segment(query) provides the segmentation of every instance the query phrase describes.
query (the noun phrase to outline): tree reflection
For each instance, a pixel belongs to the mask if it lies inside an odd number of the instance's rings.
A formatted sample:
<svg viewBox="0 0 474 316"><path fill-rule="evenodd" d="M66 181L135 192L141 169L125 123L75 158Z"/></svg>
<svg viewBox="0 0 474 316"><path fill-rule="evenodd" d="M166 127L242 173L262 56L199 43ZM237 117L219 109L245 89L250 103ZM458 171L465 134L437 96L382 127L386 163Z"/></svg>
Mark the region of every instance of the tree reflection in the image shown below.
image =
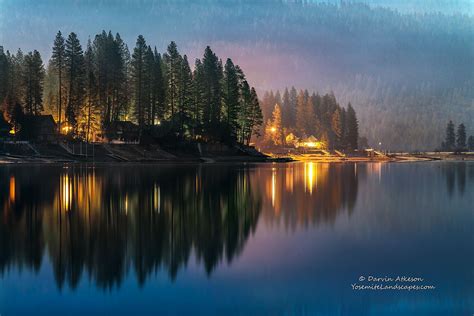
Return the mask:
<svg viewBox="0 0 474 316"><path fill-rule="evenodd" d="M239 170L222 166L210 168L200 166L99 168L75 167L64 168L42 166L25 169L11 167L0 169L0 205L4 206L0 225L0 269L4 270L13 265L20 268L24 265L33 270L39 270L43 254L47 249L58 287L62 288L66 284L72 288L77 286L83 273L87 273L102 289L119 286L130 267L135 271L139 283L143 284L150 274L164 268L174 280L180 268L187 265L192 249L209 275L222 260L230 261L241 252L251 232L255 231L261 207L259 196L252 190L248 168Z"/></svg>
<svg viewBox="0 0 474 316"><path fill-rule="evenodd" d="M2 209L0 224L0 273L13 267L39 271L44 254L48 255L48 262L52 267L58 288L68 287L75 289L83 278L90 278L100 289L118 288L131 270L141 286L152 274L165 270L171 279L175 279L181 269L185 268L192 256L209 276L219 264L225 261L229 263L241 254L249 237L256 229L261 211L266 223L282 223L287 227L303 227L320 223L333 223L342 211L352 212L357 197L358 177L366 172L365 168L351 164L328 164L307 163L280 165L240 165L120 166L96 167L73 165L64 167L43 165L24 167L11 166L0 168L0 205Z"/></svg>
<svg viewBox="0 0 474 316"><path fill-rule="evenodd" d="M453 163L444 164L441 169L446 181L446 185L448 196L452 197L456 190L462 196L465 192L466 186L468 181L474 180L474 165L470 163L462 162L457 162Z"/></svg>

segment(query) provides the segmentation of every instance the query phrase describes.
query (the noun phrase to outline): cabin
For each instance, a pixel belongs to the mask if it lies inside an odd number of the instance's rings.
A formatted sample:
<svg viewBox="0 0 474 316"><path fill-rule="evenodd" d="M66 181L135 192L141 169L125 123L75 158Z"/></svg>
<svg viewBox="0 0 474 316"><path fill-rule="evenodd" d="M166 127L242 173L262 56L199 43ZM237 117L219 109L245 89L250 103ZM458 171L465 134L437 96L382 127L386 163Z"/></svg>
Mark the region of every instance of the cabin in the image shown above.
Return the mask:
<svg viewBox="0 0 474 316"><path fill-rule="evenodd" d="M16 137L21 140L25 140L37 142L53 142L57 141L58 137L57 132L57 126L52 115L26 115L22 117L20 124L20 130L17 132Z"/></svg>
<svg viewBox="0 0 474 316"><path fill-rule="evenodd" d="M105 130L104 137L106 141L112 142L116 141L123 142L138 142L140 135L139 130L139 126L129 121L114 121L116 122L111 122Z"/></svg>
<svg viewBox="0 0 474 316"><path fill-rule="evenodd" d="M319 150L326 149L326 144L322 140L318 140L315 136L311 135L308 137L304 138L297 143L296 146L297 148L308 149L312 149Z"/></svg>

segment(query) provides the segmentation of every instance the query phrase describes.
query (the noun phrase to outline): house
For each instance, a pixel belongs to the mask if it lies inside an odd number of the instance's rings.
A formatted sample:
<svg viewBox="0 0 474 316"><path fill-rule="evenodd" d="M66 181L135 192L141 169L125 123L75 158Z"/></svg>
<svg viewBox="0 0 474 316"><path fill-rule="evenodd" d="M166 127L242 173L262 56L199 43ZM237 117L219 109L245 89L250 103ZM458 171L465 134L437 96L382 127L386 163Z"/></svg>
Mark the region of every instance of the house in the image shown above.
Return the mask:
<svg viewBox="0 0 474 316"><path fill-rule="evenodd" d="M298 147L301 147L311 149L324 149L326 148L326 144L323 142L317 139L315 136L312 135L308 137L303 139L298 143Z"/></svg>
<svg viewBox="0 0 474 316"><path fill-rule="evenodd" d="M16 135L17 139L39 142L53 142L57 141L58 137L57 132L57 127L56 123L51 115L26 115L22 117L20 124L20 129Z"/></svg>
<svg viewBox="0 0 474 316"><path fill-rule="evenodd" d="M114 121L116 122L111 122L105 130L104 137L107 141L135 142L138 142L140 135L138 125L135 124L129 121Z"/></svg>

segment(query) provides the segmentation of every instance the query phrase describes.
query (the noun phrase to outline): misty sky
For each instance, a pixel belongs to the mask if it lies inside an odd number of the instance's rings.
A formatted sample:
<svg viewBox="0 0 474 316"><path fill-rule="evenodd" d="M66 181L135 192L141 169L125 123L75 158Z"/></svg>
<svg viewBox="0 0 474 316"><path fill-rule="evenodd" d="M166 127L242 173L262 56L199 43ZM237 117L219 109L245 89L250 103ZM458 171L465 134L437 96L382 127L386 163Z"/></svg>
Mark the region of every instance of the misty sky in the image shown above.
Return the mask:
<svg viewBox="0 0 474 316"><path fill-rule="evenodd" d="M132 50L138 33L144 35L149 45L156 46L159 51L164 51L168 43L172 40L176 41L181 53L187 54L190 61L201 56L206 45L210 45L221 58L230 57L243 67L252 83L259 89L279 88L293 84L311 88L308 82L315 81L315 75L324 76L336 66L330 60L313 58L315 43L300 41L294 44L291 35L296 21L291 20L292 12L279 12L281 5L268 1L218 1L214 0L192 1L141 1L137 0L119 1L50 1L0 0L0 45L14 52L19 47L25 52L35 49L39 50L45 60L51 55L51 45L56 32L60 30L66 35L73 30L78 34L84 47L89 36L93 39L94 35L104 29L119 33ZM473 10L472 0L451 1L445 0L412 1L404 0L372 0L367 2L375 6L390 6L403 12L444 12L448 14L463 14L472 16ZM269 28L260 27L260 22L273 15L278 17L277 22ZM311 28L302 30L302 36L311 37ZM345 60L354 64L358 63L354 54ZM281 76L274 75L274 69L281 69ZM323 1L338 4L341 1Z"/></svg>

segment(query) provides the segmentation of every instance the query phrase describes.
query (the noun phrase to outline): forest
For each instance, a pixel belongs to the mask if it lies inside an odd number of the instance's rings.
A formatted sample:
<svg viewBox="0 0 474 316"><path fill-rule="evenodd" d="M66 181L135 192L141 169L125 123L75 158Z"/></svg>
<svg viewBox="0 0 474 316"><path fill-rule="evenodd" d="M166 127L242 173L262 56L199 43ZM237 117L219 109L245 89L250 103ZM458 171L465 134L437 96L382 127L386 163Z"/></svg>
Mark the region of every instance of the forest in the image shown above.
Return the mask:
<svg viewBox="0 0 474 316"><path fill-rule="evenodd" d="M59 130L70 138L91 141L101 140L104 130L115 121L134 121L142 136L143 132L168 136L177 140L196 140L248 144L253 134L257 136L263 119L256 91L247 81L243 70L229 58L224 62L207 46L201 59L196 59L192 70L186 55L181 55L174 41L169 44L165 53L161 54L150 46L142 35L138 37L131 53L119 34L104 31L87 42L85 51L74 31L65 37L59 31L54 39L51 58L45 67L40 53L36 50L24 54L20 49L14 54L0 47L0 94L3 116L13 127L13 134L21 129L23 117L45 114L53 115Z"/></svg>
<svg viewBox="0 0 474 316"><path fill-rule="evenodd" d="M310 94L308 90L297 90L294 86L290 89L286 88L282 94L278 89L275 94L273 91L265 92L261 103L263 116L265 123L264 136L259 143L264 146L274 147L291 145L296 139L300 140L312 136L317 138L322 148L345 150L353 150L363 147L368 147L367 140L361 137L359 145L359 127L356 113L350 102L346 108L341 106L333 93L321 95L314 92Z"/></svg>
<svg viewBox="0 0 474 316"><path fill-rule="evenodd" d="M453 151L460 152L468 150L470 151L474 151L474 134L468 137L466 131L466 127L464 123L459 124L455 131L455 125L453 121L449 121L447 124L446 129L445 139L441 144L438 150L447 151Z"/></svg>

